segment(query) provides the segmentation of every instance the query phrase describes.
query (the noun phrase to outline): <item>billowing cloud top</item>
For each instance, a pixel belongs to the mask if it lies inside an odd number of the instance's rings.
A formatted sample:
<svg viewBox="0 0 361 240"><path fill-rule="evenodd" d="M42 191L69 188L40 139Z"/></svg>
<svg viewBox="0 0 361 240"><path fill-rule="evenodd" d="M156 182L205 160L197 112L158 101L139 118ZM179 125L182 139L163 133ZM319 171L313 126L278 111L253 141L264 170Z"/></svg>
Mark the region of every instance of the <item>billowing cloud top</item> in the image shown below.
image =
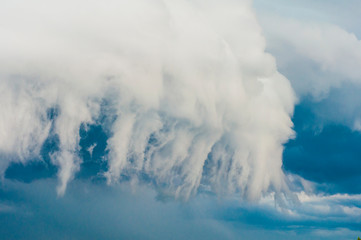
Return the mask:
<svg viewBox="0 0 361 240"><path fill-rule="evenodd" d="M134 179L145 175L164 191L177 197L186 198L196 192L202 182L216 192L240 192L248 198L256 198L270 190L278 192L287 189L281 167L283 145L293 134L290 116L293 111L295 96L288 80L277 72L274 58L265 52L265 42L249 1L204 1L200 0L188 1L133 0L111 1L31 1L14 0L3 2L0 11L0 152L1 156L0 169L3 174L11 161L28 161L38 156L42 145L47 138L57 136L60 148L51 155L51 160L58 168L58 194L64 194L67 185L79 169L82 160L79 156L79 131L82 126L101 124L108 132L106 161L108 167L104 175L109 183L116 182L125 176Z"/></svg>

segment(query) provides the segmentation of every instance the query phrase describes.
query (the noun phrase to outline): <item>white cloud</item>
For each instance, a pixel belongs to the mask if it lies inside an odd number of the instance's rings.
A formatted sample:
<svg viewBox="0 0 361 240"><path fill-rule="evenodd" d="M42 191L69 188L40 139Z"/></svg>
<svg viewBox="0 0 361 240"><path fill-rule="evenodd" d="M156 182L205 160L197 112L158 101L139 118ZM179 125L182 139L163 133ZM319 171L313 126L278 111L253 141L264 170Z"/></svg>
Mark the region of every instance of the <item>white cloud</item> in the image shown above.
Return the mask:
<svg viewBox="0 0 361 240"><path fill-rule="evenodd" d="M17 0L4 3L0 11L0 87L1 94L0 119L1 126L0 153L14 155L25 161L32 154L38 154L41 146L48 135L51 122L46 116L48 110L55 107L59 109L59 116L55 119L54 130L60 141L60 151L52 156L52 160L59 168L59 194L63 194L68 183L79 169L81 160L77 157L80 124L93 124L99 115L102 100L106 100L108 105L105 114L116 116L116 121L111 127L112 137L108 140L109 156L109 170L106 174L109 183L117 181L122 173L131 173L144 172L164 187L166 191L178 197L187 198L198 189L207 157L211 153L208 181L216 192L242 191L248 198L257 198L271 188L276 192L287 188L282 170L282 145L293 134L290 116L293 110L295 98L288 80L277 72L274 57L264 52L265 42L249 1L151 1L71 1L53 2L38 0L30 2ZM156 138L158 144L148 144L150 136Z"/></svg>
<svg viewBox="0 0 361 240"><path fill-rule="evenodd" d="M359 67L361 63L361 42L352 32L348 32L340 27L336 25L311 21L280 17L265 14L260 18L267 37L269 50L276 55L281 69L287 71L293 86L299 95L312 94L316 97L324 97L332 87L338 87L346 82L360 85L361 81L361 71Z"/></svg>

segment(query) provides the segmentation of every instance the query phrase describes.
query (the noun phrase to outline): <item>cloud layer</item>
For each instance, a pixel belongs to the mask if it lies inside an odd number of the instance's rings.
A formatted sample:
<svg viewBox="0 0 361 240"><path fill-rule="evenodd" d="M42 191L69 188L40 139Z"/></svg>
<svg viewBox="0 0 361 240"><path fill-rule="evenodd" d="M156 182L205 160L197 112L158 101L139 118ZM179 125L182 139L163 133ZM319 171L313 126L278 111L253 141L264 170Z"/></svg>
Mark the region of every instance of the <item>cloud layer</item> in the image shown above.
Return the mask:
<svg viewBox="0 0 361 240"><path fill-rule="evenodd" d="M62 198L57 197L53 189L56 185L55 180L41 180L26 184L8 180L6 190L0 189L1 198L0 205L0 231L4 239L67 239L71 238L82 239L170 239L260 239L265 238L274 240L285 239L337 240L342 239L356 239L360 235L361 195L351 196L347 195L317 196L300 193L299 198L302 204L290 207L287 211L279 208L275 208L273 198L269 197L263 199L257 204L241 201L237 198L220 198L200 193L185 204L179 201L158 201L154 190L142 186L135 192L126 184L105 188L102 184L98 185L76 179L69 185L66 195Z"/></svg>
<svg viewBox="0 0 361 240"><path fill-rule="evenodd" d="M185 199L196 192L202 182L216 192L241 192L249 198L257 198L269 190L278 191L287 189L281 167L283 145L293 135L291 119L295 98L288 80L277 72L274 57L264 52L265 42L249 1L143 1L71 1L53 2L37 0L30 3L20 0L5 2L0 11L1 30L0 49L0 134L1 169L3 173L11 161L26 162L39 156L45 140L56 137L58 150L50 155L52 163L58 166L58 194L64 194L67 184L79 170L82 159L79 155L80 128L100 124L107 132L107 170L103 173L109 183L116 182L125 177L135 179L144 174L166 193Z"/></svg>

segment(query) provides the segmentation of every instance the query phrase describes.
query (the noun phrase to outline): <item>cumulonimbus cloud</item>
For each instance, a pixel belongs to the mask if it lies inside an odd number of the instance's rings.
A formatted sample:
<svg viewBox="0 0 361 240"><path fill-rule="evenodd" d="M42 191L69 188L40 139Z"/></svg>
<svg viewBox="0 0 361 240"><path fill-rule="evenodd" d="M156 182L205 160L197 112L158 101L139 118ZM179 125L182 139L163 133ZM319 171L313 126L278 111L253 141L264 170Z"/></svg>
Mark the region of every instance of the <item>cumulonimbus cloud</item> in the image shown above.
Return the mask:
<svg viewBox="0 0 361 240"><path fill-rule="evenodd" d="M59 138L59 151L52 155L52 162L59 167L58 173L59 181L58 194L64 194L68 183L79 169L82 160L78 155L80 125L95 123L101 114L113 116L114 120L107 126L111 133L107 143L109 152L107 157L108 169L105 175L109 183L117 181L123 173L135 178L140 174L146 174L169 193L179 197L187 198L196 192L202 181L216 192L240 192L249 198L256 198L269 190L280 191L286 188L284 176L281 168L283 145L293 134L290 116L293 111L295 96L288 80L277 72L274 58L265 52L265 42L249 1L158 0L84 1L32 1L14 0L3 3L0 12L0 103L0 137L1 171L4 172L10 161L26 161L38 153L51 128ZM55 108L60 111L55 118L48 118L49 110ZM101 110L106 102L106 110Z"/></svg>

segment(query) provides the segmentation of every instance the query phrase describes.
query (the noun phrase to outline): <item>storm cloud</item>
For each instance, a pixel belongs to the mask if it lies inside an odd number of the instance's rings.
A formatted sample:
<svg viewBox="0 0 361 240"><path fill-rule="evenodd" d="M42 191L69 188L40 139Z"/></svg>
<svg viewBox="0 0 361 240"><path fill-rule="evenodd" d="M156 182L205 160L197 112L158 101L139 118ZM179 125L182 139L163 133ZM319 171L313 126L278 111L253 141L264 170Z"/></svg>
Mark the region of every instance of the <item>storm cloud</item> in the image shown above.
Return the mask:
<svg viewBox="0 0 361 240"><path fill-rule="evenodd" d="M63 195L68 184L79 170L83 160L79 153L80 129L99 124L107 134L106 149L106 169L101 173L110 184L126 178L135 181L141 176L146 176L166 194L187 199L196 192L202 181L215 193L227 193L238 192L250 199L255 199L271 190L279 192L288 190L282 168L283 145L293 134L291 117L296 98L288 80L276 70L275 59L265 51L265 43L250 1L142 1L65 1L59 2L38 0L31 2L18 0L4 2L0 11L1 30L0 49L0 102L0 136L1 172L5 172L10 163L16 161L25 163L32 159L41 159L41 148L50 138L57 139L57 149L50 154L50 162L58 167L58 194Z"/></svg>

